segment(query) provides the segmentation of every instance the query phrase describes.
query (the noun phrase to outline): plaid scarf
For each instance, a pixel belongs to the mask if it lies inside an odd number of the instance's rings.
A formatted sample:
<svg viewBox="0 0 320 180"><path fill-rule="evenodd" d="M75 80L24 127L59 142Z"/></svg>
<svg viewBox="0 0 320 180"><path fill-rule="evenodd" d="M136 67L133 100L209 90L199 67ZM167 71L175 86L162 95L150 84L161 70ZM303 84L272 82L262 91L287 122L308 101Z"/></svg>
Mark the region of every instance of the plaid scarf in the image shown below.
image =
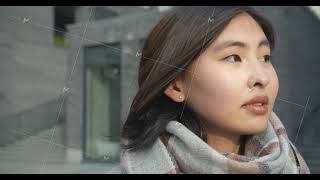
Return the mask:
<svg viewBox="0 0 320 180"><path fill-rule="evenodd" d="M217 173L221 174L228 173L266 173L299 174L310 173L307 165L300 154L295 147L289 140L284 127L279 118L272 111L267 129L262 133L251 136L246 140L244 155L240 155L233 153L226 153L222 154L216 151L182 124L176 121L169 122L166 129L171 135L167 143L165 143L159 138L151 148L140 151L129 152L127 151L122 152L121 161L121 165L125 173L152 174L169 173L174 174L178 173L205 174Z"/></svg>

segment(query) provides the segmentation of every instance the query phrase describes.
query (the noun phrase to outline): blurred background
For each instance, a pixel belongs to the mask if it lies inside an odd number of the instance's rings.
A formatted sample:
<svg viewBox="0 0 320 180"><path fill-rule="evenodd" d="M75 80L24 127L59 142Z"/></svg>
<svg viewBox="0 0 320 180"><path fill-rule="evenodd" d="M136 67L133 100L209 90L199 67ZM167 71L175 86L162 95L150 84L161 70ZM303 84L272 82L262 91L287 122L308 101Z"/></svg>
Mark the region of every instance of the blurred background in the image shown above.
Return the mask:
<svg viewBox="0 0 320 180"><path fill-rule="evenodd" d="M173 7L167 6L57 6L30 6L26 7L2 6L0 12L0 173L112 173L119 164L119 150L120 127L124 122L137 88L137 69L144 40L150 30L166 11ZM319 47L320 37L320 7L299 6L287 7L254 7L270 19L277 33L276 47L273 60L280 82L280 87L274 110L286 127L290 138L299 149L313 173L320 173L320 85L319 81L320 71Z"/></svg>

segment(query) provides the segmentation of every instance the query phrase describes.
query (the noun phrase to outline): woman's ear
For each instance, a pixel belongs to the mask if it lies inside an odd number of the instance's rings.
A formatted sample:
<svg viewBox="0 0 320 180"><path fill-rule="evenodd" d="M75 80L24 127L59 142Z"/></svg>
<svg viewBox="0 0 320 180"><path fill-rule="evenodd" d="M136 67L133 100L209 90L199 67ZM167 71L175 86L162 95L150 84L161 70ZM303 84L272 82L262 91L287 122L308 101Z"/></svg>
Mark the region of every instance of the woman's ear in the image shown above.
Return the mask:
<svg viewBox="0 0 320 180"><path fill-rule="evenodd" d="M185 99L185 95L183 85L184 82L180 79L182 78L176 78L176 80L175 80L171 83L169 85L164 91L164 94L168 96L171 99L176 102L183 102Z"/></svg>

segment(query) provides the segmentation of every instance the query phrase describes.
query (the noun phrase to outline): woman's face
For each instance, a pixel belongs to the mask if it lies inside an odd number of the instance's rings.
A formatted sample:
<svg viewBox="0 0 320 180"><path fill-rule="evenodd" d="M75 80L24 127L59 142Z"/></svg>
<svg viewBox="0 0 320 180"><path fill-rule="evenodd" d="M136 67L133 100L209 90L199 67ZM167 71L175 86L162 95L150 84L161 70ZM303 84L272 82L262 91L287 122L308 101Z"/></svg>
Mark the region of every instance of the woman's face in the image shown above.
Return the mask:
<svg viewBox="0 0 320 180"><path fill-rule="evenodd" d="M192 109L200 115L202 120L211 128L215 128L227 132L239 134L253 134L261 132L265 130L278 92L278 80L277 75L269 59L270 49L267 39L262 29L254 19L246 13L242 13L233 18L216 40L205 50L201 56L194 61L189 70L196 74L193 79L191 73L187 73L187 80L183 82L184 92L184 97L187 97L186 102ZM248 106L242 106L247 102L257 96L265 96L264 99L268 98L268 103L263 106L254 103Z"/></svg>

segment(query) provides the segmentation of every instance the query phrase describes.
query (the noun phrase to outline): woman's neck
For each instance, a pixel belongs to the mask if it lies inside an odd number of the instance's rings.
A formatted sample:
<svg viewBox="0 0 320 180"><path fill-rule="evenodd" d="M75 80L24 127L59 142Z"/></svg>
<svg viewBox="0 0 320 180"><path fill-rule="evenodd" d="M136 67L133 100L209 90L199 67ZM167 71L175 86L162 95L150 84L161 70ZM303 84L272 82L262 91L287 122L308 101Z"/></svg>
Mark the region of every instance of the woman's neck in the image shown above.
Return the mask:
<svg viewBox="0 0 320 180"><path fill-rule="evenodd" d="M207 144L220 153L230 152L238 154L242 154L244 152L240 152L242 151L241 148L240 148L243 142L242 141L241 135L231 134L225 133L227 132L212 131L208 131L207 134Z"/></svg>

